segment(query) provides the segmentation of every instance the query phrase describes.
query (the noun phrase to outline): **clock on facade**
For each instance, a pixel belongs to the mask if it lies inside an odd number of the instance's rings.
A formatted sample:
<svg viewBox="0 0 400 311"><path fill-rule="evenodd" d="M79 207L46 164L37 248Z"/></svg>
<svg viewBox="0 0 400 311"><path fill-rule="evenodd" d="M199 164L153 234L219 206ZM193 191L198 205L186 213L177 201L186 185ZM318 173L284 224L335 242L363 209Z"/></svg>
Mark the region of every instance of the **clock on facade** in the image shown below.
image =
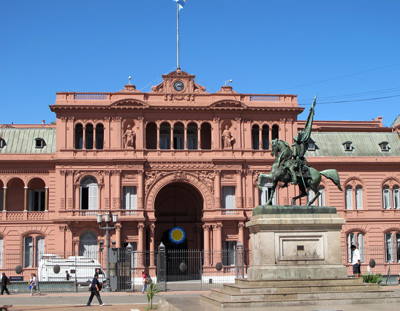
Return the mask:
<svg viewBox="0 0 400 311"><path fill-rule="evenodd" d="M174 84L174 89L177 91L181 91L184 89L184 85L183 82L180 81L176 81Z"/></svg>

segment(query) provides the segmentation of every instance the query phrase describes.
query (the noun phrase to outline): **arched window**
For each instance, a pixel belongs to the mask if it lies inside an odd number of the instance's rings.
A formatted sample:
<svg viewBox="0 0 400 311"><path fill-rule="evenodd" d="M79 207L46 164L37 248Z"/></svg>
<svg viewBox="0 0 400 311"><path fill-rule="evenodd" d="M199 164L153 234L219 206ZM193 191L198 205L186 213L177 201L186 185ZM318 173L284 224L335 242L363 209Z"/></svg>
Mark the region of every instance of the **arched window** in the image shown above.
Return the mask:
<svg viewBox="0 0 400 311"><path fill-rule="evenodd" d="M37 267L45 252L45 238L42 236L31 235L33 236L26 236L24 239L24 267Z"/></svg>
<svg viewBox="0 0 400 311"><path fill-rule="evenodd" d="M211 125L208 123L206 122L201 125L201 149L206 150L210 150L211 148Z"/></svg>
<svg viewBox="0 0 400 311"><path fill-rule="evenodd" d="M263 125L262 130L262 149L267 150L269 149L269 126L267 125Z"/></svg>
<svg viewBox="0 0 400 311"><path fill-rule="evenodd" d="M277 125L273 125L272 128L272 139L279 139L279 126Z"/></svg>
<svg viewBox="0 0 400 311"><path fill-rule="evenodd" d="M82 256L89 258L96 259L97 261L97 238L96 234L90 231L86 231L80 236L79 249L79 255Z"/></svg>
<svg viewBox="0 0 400 311"><path fill-rule="evenodd" d="M348 234L347 235L347 246L348 262L351 263L352 261L352 256L351 245L355 245L358 249L360 253L361 257L361 262L365 262L365 257L364 234L360 232L353 232Z"/></svg>
<svg viewBox="0 0 400 311"><path fill-rule="evenodd" d="M151 122L152 123L148 123L146 127L146 148L149 149L157 149L157 127L155 123Z"/></svg>
<svg viewBox="0 0 400 311"><path fill-rule="evenodd" d="M198 148L198 129L197 124L193 123L190 123L187 128L187 148L190 150L197 150Z"/></svg>
<svg viewBox="0 0 400 311"><path fill-rule="evenodd" d="M96 149L100 150L103 149L104 145L104 126L101 124L97 124L96 129Z"/></svg>
<svg viewBox="0 0 400 311"><path fill-rule="evenodd" d="M252 126L252 149L255 150L259 150L259 126L255 124L255 125Z"/></svg>
<svg viewBox="0 0 400 311"><path fill-rule="evenodd" d="M400 262L400 232L389 232L385 233L385 258L386 262Z"/></svg>
<svg viewBox="0 0 400 311"><path fill-rule="evenodd" d="M81 210L97 210L98 208L98 187L96 179L94 177L88 176L83 179L81 183L80 192L80 204Z"/></svg>
<svg viewBox="0 0 400 311"><path fill-rule="evenodd" d="M45 211L45 184L43 180L39 178L34 178L29 182L28 186L29 190L28 195L29 193L28 202L28 210L31 211Z"/></svg>
<svg viewBox="0 0 400 311"><path fill-rule="evenodd" d="M85 148L88 149L93 149L93 125L91 124L87 124L85 128Z"/></svg>
<svg viewBox="0 0 400 311"><path fill-rule="evenodd" d="M346 209L348 210L352 210L353 208L353 190L352 186L347 186L345 190L345 199Z"/></svg>
<svg viewBox="0 0 400 311"><path fill-rule="evenodd" d="M82 124L76 124L75 129L75 149L82 149L83 147L83 128Z"/></svg>
<svg viewBox="0 0 400 311"><path fill-rule="evenodd" d="M170 149L171 147L170 143L171 137L171 131L170 124L166 123L162 123L160 127L160 149Z"/></svg>
<svg viewBox="0 0 400 311"><path fill-rule="evenodd" d="M182 123L178 123L174 125L173 137L174 149L181 150L179 149L184 149L184 126Z"/></svg>
<svg viewBox="0 0 400 311"><path fill-rule="evenodd" d="M355 186L355 188L352 187L354 186L348 185L345 190L346 209L348 210L352 210L355 205L355 207L356 211L357 210L363 209L363 187L360 185Z"/></svg>

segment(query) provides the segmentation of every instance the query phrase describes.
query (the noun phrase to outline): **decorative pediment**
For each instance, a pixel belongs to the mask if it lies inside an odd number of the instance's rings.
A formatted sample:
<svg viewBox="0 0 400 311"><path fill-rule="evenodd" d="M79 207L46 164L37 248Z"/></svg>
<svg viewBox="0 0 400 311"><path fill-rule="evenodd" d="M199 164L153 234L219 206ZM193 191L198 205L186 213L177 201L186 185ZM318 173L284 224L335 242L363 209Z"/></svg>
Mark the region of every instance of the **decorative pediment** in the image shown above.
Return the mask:
<svg viewBox="0 0 400 311"><path fill-rule="evenodd" d="M134 108L141 109L139 108L145 109L143 108L148 108L149 106L148 104L140 100L136 99L131 99L127 98L129 99L123 99L115 102L110 105L110 107L119 108Z"/></svg>
<svg viewBox="0 0 400 311"><path fill-rule="evenodd" d="M170 73L162 76L163 82L157 85L152 87L150 93L173 94L184 95L196 93L202 93L206 92L206 88L200 85L194 81L195 76L187 73L178 69ZM171 98L174 99L174 97Z"/></svg>
<svg viewBox="0 0 400 311"><path fill-rule="evenodd" d="M242 109L246 109L249 107L243 103L239 101L231 100L220 100L210 105L210 108L229 108Z"/></svg>

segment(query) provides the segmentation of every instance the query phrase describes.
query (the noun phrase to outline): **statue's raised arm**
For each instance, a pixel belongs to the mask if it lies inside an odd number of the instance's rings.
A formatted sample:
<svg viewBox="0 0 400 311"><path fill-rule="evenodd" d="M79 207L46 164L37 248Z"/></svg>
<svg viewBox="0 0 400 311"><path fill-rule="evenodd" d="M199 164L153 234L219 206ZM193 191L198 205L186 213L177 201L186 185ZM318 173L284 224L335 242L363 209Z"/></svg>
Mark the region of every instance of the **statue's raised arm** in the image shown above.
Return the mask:
<svg viewBox="0 0 400 311"><path fill-rule="evenodd" d="M293 151L293 157L296 159L304 160L304 154L306 153L307 149L307 144L309 139L311 135L313 119L314 115L314 109L316 102L317 96L316 94L306 122L305 127L303 131L299 131L295 137L294 136Z"/></svg>

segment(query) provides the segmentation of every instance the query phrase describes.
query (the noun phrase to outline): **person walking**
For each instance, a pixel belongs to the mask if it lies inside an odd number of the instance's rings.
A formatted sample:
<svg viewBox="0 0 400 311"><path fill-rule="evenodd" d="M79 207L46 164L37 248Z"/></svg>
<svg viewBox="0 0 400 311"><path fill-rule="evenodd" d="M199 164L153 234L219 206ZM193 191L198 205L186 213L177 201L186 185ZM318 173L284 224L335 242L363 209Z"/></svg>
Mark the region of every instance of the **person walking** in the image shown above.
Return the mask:
<svg viewBox="0 0 400 311"><path fill-rule="evenodd" d="M99 281L98 280L98 275L97 273L95 274L90 287L90 291L91 293L88 301L87 306L90 306L94 296L96 296L100 306L104 306L105 305L102 301L100 295L101 285Z"/></svg>
<svg viewBox="0 0 400 311"><path fill-rule="evenodd" d="M142 272L143 285L142 289L142 293L143 295L145 291L147 287L147 285L148 279L146 274L144 270Z"/></svg>
<svg viewBox="0 0 400 311"><path fill-rule="evenodd" d="M8 289L7 286L9 284L9 280L7 276L6 276L4 272L2 273L1 282L1 295L3 295L4 291L9 295L10 294Z"/></svg>
<svg viewBox="0 0 400 311"><path fill-rule="evenodd" d="M36 274L32 273L30 274L31 278L29 283L29 287L31 291L31 296L32 296L36 293L37 289L37 281Z"/></svg>
<svg viewBox="0 0 400 311"><path fill-rule="evenodd" d="M361 256L359 250L357 249L355 245L351 245L352 256L353 274L357 277L361 277Z"/></svg>

